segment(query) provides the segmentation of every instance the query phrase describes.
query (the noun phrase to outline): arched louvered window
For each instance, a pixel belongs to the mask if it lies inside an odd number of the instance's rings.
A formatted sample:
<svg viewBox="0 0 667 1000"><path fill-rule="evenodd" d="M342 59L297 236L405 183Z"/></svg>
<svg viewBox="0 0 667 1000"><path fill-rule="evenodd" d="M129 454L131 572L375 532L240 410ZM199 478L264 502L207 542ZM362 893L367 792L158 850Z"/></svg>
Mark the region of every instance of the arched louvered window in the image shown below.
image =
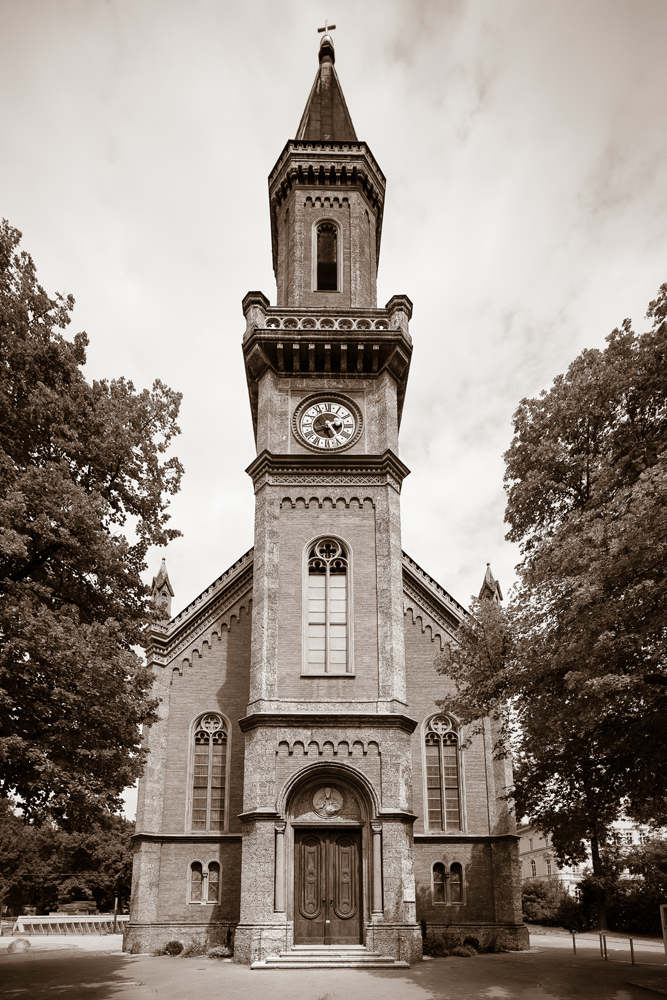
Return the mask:
<svg viewBox="0 0 667 1000"><path fill-rule="evenodd" d="M427 824L430 831L452 832L461 830L460 786L459 768L458 737L452 720L444 715L437 715L428 722L425 733L425 759L427 806Z"/></svg>
<svg viewBox="0 0 667 1000"><path fill-rule="evenodd" d="M197 721L194 731L194 767L192 791L192 830L224 830L227 757L227 735L225 721L216 713L208 713Z"/></svg>
<svg viewBox="0 0 667 1000"><path fill-rule="evenodd" d="M531 869L531 878L535 878L537 873L536 862L532 859L530 863Z"/></svg>
<svg viewBox="0 0 667 1000"><path fill-rule="evenodd" d="M349 563L347 551L341 542L326 537L314 544L308 553L307 572L307 671L311 673L346 673L348 669L348 577Z"/></svg>
<svg viewBox="0 0 667 1000"><path fill-rule="evenodd" d="M338 228L333 222L321 222L316 229L316 252L317 256L316 273L316 290L321 291L338 291Z"/></svg>
<svg viewBox="0 0 667 1000"><path fill-rule="evenodd" d="M433 864L432 874L433 872L433 903L445 903L445 865L441 862L437 862Z"/></svg>

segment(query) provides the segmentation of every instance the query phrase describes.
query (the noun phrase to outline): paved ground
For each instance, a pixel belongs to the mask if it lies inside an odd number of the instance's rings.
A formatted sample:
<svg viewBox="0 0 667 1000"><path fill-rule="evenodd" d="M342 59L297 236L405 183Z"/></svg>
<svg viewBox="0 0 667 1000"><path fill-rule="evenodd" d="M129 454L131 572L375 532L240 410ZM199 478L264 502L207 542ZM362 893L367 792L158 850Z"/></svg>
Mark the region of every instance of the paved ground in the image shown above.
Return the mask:
<svg viewBox="0 0 667 1000"><path fill-rule="evenodd" d="M667 996L667 975L662 948L656 943L643 942L637 949L638 966L631 967L626 943L618 939L607 963L600 960L596 937L580 938L576 957L566 936L541 935L533 938L531 952L463 958L432 959L401 972L338 970L333 972L301 971L252 972L245 967L211 960L126 955L112 951L87 951L92 939L78 940L80 947L49 950L44 938L27 954L6 954L7 939L0 939L0 994L3 1000L42 1000L49 998L92 1000L145 1000L158 996L162 1000L200 1000L203 996L223 1000L350 1000L545 1000L635 1000L662 995L633 984L663 985ZM119 939L97 938L98 947L115 948Z"/></svg>

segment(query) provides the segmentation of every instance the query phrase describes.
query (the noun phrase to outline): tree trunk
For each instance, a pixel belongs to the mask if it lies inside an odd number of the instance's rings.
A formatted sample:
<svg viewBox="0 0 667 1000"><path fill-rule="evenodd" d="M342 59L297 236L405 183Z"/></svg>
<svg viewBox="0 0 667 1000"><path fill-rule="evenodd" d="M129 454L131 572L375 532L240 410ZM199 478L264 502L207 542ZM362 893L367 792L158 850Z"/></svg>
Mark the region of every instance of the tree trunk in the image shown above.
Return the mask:
<svg viewBox="0 0 667 1000"><path fill-rule="evenodd" d="M593 871L596 881L597 930L604 931L608 929L607 920L606 897L605 889L603 884L596 880L601 880L604 874L600 855L598 836L594 834L591 838L591 848Z"/></svg>

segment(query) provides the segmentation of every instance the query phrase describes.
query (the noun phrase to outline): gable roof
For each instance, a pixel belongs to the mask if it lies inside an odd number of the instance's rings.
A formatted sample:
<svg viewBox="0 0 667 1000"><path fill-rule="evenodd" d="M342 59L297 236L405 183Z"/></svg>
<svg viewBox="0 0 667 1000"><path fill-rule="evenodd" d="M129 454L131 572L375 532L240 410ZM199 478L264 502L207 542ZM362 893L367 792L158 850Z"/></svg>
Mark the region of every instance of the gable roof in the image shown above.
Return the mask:
<svg viewBox="0 0 667 1000"><path fill-rule="evenodd" d="M254 550L250 549L169 622L152 625L147 638L147 656L150 662L165 666L190 643L226 615L234 615L234 607L245 597L246 606L252 595ZM422 631L429 627L433 641L438 637L441 645L454 636L460 622L467 612L457 601L412 559L403 551L402 558L404 593L404 613L411 610L413 621L421 620Z"/></svg>

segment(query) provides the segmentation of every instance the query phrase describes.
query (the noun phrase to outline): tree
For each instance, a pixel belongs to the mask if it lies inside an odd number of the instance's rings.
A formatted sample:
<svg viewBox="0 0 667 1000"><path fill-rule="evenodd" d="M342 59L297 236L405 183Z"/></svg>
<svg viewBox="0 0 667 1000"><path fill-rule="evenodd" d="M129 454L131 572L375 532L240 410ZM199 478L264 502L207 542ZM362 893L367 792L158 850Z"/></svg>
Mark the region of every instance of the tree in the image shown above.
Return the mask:
<svg viewBox="0 0 667 1000"><path fill-rule="evenodd" d="M151 391L137 392L125 378L87 382L81 370L86 358L87 335L79 332L71 342L63 337L75 302L71 296L50 298L38 283L32 258L18 249L21 235L4 221L0 235L0 798L16 795L28 817L51 817L74 824L108 808L119 809L121 791L140 774L144 753L140 744L140 727L154 720L154 706L150 698L151 674L133 648L141 644L143 631L152 616L149 594L141 579L148 545L162 546L180 533L167 526L169 497L179 490L182 468L177 458L165 456L177 429L180 395L156 380Z"/></svg>
<svg viewBox="0 0 667 1000"><path fill-rule="evenodd" d="M627 320L609 335L605 351L587 350L538 398L522 400L514 418L514 437L506 456L508 538L521 544L520 580L507 613L478 606L460 631L460 648L447 650L437 666L455 679L458 693L457 711L467 721L489 713L501 719L499 753L514 750L517 809L553 835L554 847L561 861L582 861L590 843L600 919L604 925L605 872L602 855L610 824L622 811L643 822L660 823L667 818L663 776L667 755L664 725L667 696L667 285L663 285L646 314L654 322L649 332L637 336Z"/></svg>
<svg viewBox="0 0 667 1000"><path fill-rule="evenodd" d="M60 904L83 899L94 900L100 911L110 911L117 896L122 906L129 902L132 870L132 839L134 824L121 817L110 814L102 815L100 822L90 824L85 831L68 832L49 820L36 827L17 815L8 800L0 800L0 893L6 906L16 909L29 905L35 906L39 912L47 912Z"/></svg>

